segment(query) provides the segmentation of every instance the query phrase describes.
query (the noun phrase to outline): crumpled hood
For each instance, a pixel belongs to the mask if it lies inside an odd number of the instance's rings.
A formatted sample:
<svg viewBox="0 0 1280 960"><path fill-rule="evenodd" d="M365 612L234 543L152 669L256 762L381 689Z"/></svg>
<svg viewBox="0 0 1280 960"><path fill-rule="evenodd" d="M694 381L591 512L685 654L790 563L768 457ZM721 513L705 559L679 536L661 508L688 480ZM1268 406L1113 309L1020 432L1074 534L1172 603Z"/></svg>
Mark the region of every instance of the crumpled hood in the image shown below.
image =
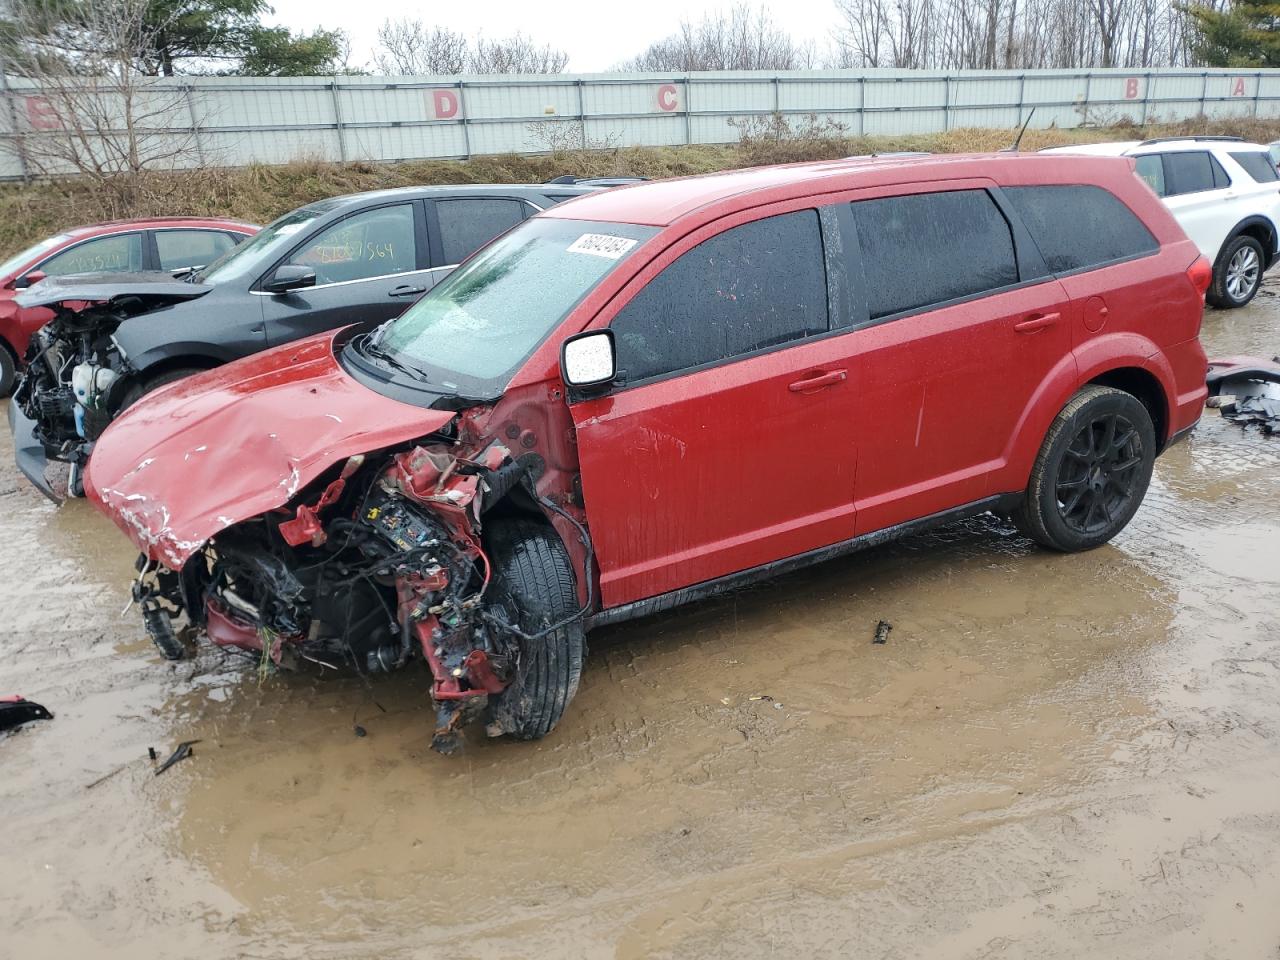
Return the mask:
<svg viewBox="0 0 1280 960"><path fill-rule="evenodd" d="M224 528L283 505L330 466L349 457L407 441L443 428L455 414L403 404L366 388L343 371L334 354L334 331L262 353L174 384L144 398L115 420L96 444L85 477L85 493L147 554L175 571L210 538Z"/></svg>
<svg viewBox="0 0 1280 960"><path fill-rule="evenodd" d="M104 302L123 297L137 298L144 309L198 298L210 292L214 287L178 279L166 272L84 274L65 277L48 277L16 294L15 300L20 306L28 308L53 305L65 302Z"/></svg>

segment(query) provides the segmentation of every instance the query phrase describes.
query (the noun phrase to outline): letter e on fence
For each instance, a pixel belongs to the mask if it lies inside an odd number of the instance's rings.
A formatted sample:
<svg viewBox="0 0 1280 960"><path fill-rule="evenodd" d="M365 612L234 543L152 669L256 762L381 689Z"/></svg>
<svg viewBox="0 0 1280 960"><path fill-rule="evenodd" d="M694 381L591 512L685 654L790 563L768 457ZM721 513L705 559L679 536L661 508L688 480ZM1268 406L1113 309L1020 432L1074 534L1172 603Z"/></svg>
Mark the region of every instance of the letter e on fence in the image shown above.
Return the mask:
<svg viewBox="0 0 1280 960"><path fill-rule="evenodd" d="M658 87L657 96L657 103L658 109L664 112L672 112L678 109L678 93L676 85L672 84L664 84Z"/></svg>
<svg viewBox="0 0 1280 960"><path fill-rule="evenodd" d="M1231 97L1241 97L1246 96L1246 85L1244 77L1237 77L1232 79L1231 92Z"/></svg>
<svg viewBox="0 0 1280 960"><path fill-rule="evenodd" d="M448 89L433 89L431 93L434 114L434 118L438 120L454 119L459 111L459 100L456 92Z"/></svg>
<svg viewBox="0 0 1280 960"><path fill-rule="evenodd" d="M1140 94L1140 78L1134 77L1125 79L1124 99L1129 100L1135 100L1139 98Z"/></svg>
<svg viewBox="0 0 1280 960"><path fill-rule="evenodd" d="M61 120L52 104L45 97L37 96L26 96L25 101L28 123L33 130L56 130L62 128Z"/></svg>

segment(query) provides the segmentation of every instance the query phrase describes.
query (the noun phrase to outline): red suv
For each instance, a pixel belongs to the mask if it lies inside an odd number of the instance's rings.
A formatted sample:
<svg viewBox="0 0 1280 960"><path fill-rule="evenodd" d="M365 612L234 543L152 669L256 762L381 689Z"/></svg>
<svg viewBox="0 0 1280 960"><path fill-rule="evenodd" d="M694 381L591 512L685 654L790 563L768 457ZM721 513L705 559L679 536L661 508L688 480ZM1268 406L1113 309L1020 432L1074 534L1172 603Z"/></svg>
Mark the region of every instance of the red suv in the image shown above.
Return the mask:
<svg viewBox="0 0 1280 960"><path fill-rule="evenodd" d="M297 342L172 385L133 407L102 436L87 473L88 493L145 552L135 590L150 635L171 658L187 652L172 624L180 612L215 643L249 649L276 663L295 657L379 672L422 659L433 674L439 749L454 748L462 722L487 704L489 733L534 739L552 730L577 688L588 628L654 612L934 524L986 511L1010 515L1034 541L1065 552L1098 547L1125 526L1143 500L1156 455L1197 423L1205 396L1205 357L1197 336L1211 268L1125 159L1003 155L859 160L759 169L635 186L573 200L538 215L487 246L397 320Z"/></svg>
<svg viewBox="0 0 1280 960"><path fill-rule="evenodd" d="M258 231L257 225L222 219L166 217L120 221L74 228L43 240L0 263L0 397L9 395L32 334L51 319L54 311L46 307L22 308L13 301L17 293L46 277L86 273L134 273L150 269L175 272L209 264L227 250Z"/></svg>

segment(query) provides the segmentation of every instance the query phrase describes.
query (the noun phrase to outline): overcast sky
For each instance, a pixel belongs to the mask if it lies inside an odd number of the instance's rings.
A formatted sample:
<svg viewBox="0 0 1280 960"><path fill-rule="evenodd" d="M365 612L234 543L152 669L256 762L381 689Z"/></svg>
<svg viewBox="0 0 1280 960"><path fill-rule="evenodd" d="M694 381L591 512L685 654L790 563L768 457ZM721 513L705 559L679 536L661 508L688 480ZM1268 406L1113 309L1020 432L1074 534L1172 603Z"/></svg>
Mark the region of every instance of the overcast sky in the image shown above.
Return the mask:
<svg viewBox="0 0 1280 960"><path fill-rule="evenodd" d="M470 34L481 32L494 39L522 31L541 43L551 43L568 52L570 72L592 72L606 70L643 50L649 44L675 31L682 17L697 22L707 12L731 7L732 0L720 3L703 0L648 0L616 6L581 0L562 0L544 5L521 0L491 0L427 5L407 0L386 0L366 6L351 0L270 0L276 13L265 20L301 31L319 27L344 29L352 40L352 64L365 66L371 58L379 25L387 18L410 17ZM833 0L787 0L772 5L772 19L799 41L812 40L823 50L835 24Z"/></svg>

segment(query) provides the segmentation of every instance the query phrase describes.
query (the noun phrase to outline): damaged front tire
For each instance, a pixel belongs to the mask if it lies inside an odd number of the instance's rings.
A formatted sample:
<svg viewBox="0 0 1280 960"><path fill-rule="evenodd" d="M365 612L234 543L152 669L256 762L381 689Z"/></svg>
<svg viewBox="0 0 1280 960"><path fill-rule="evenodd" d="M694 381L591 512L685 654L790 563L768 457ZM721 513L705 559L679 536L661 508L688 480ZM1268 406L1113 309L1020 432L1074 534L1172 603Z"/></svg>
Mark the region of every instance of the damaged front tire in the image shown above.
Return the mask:
<svg viewBox="0 0 1280 960"><path fill-rule="evenodd" d="M490 698L490 735L508 734L527 741L545 736L557 725L578 687L585 651L585 632L581 619L570 619L580 610L573 570L567 551L552 528L531 518L506 518L493 521L487 543L493 567L493 600L502 617L536 639L516 638L519 654L515 675L502 694ZM568 621L561 627L543 635L548 627Z"/></svg>

